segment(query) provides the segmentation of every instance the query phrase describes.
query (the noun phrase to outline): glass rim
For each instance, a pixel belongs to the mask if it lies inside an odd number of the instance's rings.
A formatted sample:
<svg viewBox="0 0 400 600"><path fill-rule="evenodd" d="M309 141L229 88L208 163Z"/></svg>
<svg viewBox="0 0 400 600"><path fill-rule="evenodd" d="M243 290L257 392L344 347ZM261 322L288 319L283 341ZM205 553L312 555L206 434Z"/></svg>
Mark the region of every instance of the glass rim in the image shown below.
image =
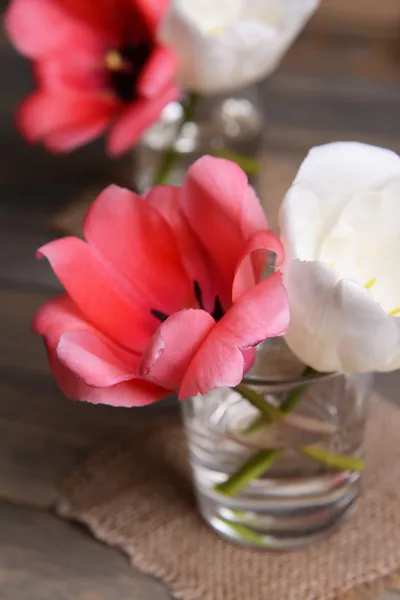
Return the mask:
<svg viewBox="0 0 400 600"><path fill-rule="evenodd" d="M306 384L311 384L335 378L336 377L346 375L341 372L330 372L326 373L321 373L308 375L303 377L302 376L277 379L265 376L246 374L243 378L241 383L251 385L266 387L273 389L276 388L292 388L299 387Z"/></svg>

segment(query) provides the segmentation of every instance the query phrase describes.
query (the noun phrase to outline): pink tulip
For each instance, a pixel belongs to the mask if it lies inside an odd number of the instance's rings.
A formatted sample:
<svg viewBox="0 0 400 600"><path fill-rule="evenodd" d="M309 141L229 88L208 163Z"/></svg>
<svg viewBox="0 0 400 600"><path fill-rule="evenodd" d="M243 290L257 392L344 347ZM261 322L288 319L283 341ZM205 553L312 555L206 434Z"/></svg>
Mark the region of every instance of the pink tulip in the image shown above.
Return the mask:
<svg viewBox="0 0 400 600"><path fill-rule="evenodd" d="M189 169L182 188L167 186L154 187L144 199L115 185L106 188L90 208L84 226L85 241L71 237L54 241L39 249L39 257L47 257L67 293L47 302L38 312L34 321L34 330L44 337L52 371L64 393L72 399L129 407L149 404L176 390L180 399L208 392L217 387L238 385L254 357L255 345L267 338L284 334L289 321L288 304L280 273L276 272L261 282L268 250L275 252L279 263L284 259L280 240L270 231L258 199L240 168L231 162L206 156L199 160Z"/></svg>
<svg viewBox="0 0 400 600"><path fill-rule="evenodd" d="M110 154L116 155L128 150L148 126L155 122L165 105L179 97L179 91L173 80L179 59L171 49L157 42L157 31L168 8L168 0L12 0L6 14L5 25L11 41L23 55L32 60L39 88L24 101L17 115L17 126L27 140L33 143L42 143L52 152L65 152L78 147L101 135L109 126L108 149Z"/></svg>

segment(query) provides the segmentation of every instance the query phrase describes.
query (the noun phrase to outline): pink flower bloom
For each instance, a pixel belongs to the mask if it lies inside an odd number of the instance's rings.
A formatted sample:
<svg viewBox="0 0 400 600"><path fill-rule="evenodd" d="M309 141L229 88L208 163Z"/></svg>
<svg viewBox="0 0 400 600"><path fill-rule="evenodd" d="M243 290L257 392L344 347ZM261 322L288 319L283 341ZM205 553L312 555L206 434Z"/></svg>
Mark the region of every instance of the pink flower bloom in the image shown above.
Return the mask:
<svg viewBox="0 0 400 600"><path fill-rule="evenodd" d="M84 226L85 241L71 237L53 241L39 250L39 257L47 257L67 293L46 303L38 312L34 321L34 330L44 336L52 371L63 391L71 398L119 406L135 406L149 404L174 391L179 391L180 399L207 392L217 387L237 385L252 362L256 345L266 338L284 334L289 320L288 302L279 272L260 282L268 250L276 252L279 264L284 257L280 240L270 231L258 200L241 169L232 162L205 156L189 169L182 188L164 186L154 187L144 199L125 189L110 186L101 193L88 212Z"/></svg>
<svg viewBox="0 0 400 600"><path fill-rule="evenodd" d="M113 156L129 149L149 125L156 121L163 107L180 95L173 81L177 66L177 57L170 49L157 43L156 32L167 7L167 0L54 0L13 0L6 14L6 28L13 43L22 54L34 61L34 68L38 81L38 90L24 101L17 115L17 126L29 142L41 142L51 151L62 152L71 150L86 143L102 134L111 125L107 149Z"/></svg>

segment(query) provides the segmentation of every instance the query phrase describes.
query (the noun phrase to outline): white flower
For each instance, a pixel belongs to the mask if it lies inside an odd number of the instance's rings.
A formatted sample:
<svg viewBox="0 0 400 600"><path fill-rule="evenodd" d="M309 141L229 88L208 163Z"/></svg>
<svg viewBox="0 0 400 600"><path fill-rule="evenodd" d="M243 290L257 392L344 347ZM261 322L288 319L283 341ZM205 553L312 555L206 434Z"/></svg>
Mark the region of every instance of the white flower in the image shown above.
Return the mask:
<svg viewBox="0 0 400 600"><path fill-rule="evenodd" d="M172 5L161 30L161 40L174 48L181 59L180 79L182 84L189 89L204 93L216 93L241 87L261 79L273 71L284 54L318 5L319 0L172 0Z"/></svg>
<svg viewBox="0 0 400 600"><path fill-rule="evenodd" d="M320 371L364 372L394 370L400 366L400 159L393 151L351 142L330 144L312 149L303 163L291 188L284 199L280 213L280 224L287 257L284 269L284 280L288 293L291 312L291 321L286 336L286 341L293 352L305 363Z"/></svg>

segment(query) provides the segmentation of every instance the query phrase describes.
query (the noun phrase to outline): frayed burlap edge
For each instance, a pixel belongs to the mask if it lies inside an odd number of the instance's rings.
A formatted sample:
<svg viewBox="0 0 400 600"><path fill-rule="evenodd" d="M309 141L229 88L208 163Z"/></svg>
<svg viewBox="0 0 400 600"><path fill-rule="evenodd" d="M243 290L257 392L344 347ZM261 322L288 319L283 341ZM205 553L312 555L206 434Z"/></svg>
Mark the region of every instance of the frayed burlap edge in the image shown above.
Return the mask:
<svg viewBox="0 0 400 600"><path fill-rule="evenodd" d="M172 597L177 600L194 600L198 600L198 596L197 592L191 593L187 587L182 587L179 577L172 576L170 572L154 564L135 547L127 544L125 539L114 532L110 532L105 529L98 523L96 519L84 514L75 515L73 510L69 504L65 499L61 499L56 506L56 514L63 519L75 522L85 526L94 537L108 546L115 548L123 553L128 559L131 565L144 574L157 578L162 583L168 587ZM352 600L350 596L339 600ZM204 600L213 600L210 598L204 598Z"/></svg>
<svg viewBox="0 0 400 600"><path fill-rule="evenodd" d="M63 519L73 521L85 526L94 537L108 546L115 548L123 553L128 559L131 565L143 573L156 578L168 586L175 600L190 600L191 595L196 600L198 599L197 592L192 595L187 587L182 588L179 577L171 576L170 572L152 563L133 545L127 545L126 540L114 532L106 531L96 519L86 514L75 514L73 508L65 498L61 498L56 505L56 514ZM400 571L396 570L384 576L377 575L376 579L357 585L349 591L335 595L331 600L376 600L382 593L400 590ZM203 600L213 600L207 598Z"/></svg>
<svg viewBox="0 0 400 600"><path fill-rule="evenodd" d="M344 594L338 595L335 600L377 600L378 597L385 592L394 591L398 591L400 588L400 570L384 577L380 577L372 582L363 584Z"/></svg>
<svg viewBox="0 0 400 600"><path fill-rule="evenodd" d="M178 569L171 568L139 542L135 534L135 529L121 530L119 525L132 516L123 513L127 496L114 493L126 490L124 485L130 486L133 474L137 478L143 496L143 483L152 485L147 476L147 463L140 462L141 473L130 471L132 444L141 451L144 438L156 458L155 473L160 486L158 500L173 517L177 509L182 528L195 518L201 522L200 515L194 511L194 500L190 486L180 488L176 495L175 466L179 472L189 467L181 451L182 438L180 425L164 418L165 422L157 421L157 425L146 426L138 423L134 433L130 430L125 444L119 434L93 452L71 474L65 481L55 510L59 516L85 525L97 539L122 551L128 558L131 564L140 571L157 578L168 587L171 594L176 600L215 600L214 589L203 587L201 580L196 582L186 579ZM383 564L378 564L367 573L355 572L343 587L335 586L322 595L316 590L307 596L309 600L376 600L384 592L400 590L400 572L398 560L390 560ZM392 430L398 414L387 402L382 405L374 399L373 406L383 415L382 420L372 418L374 435L392 445L393 441L385 428L389 425ZM111 468L124 473L118 488L105 487L99 475ZM379 497L393 489L393 467L391 462L389 471L380 469ZM397 446L396 452L391 454L394 464L400 464L400 450ZM380 457L375 454L372 458L379 461L371 467L371 472L377 472L377 466L381 467ZM113 508L114 513L108 513L110 504L116 497L117 501ZM398 512L395 505L393 509L396 519L393 523L398 525ZM371 485L372 480L366 479L369 491L375 489ZM154 459L149 451L146 455L151 464ZM174 470L170 472L165 467L174 464ZM396 480L400 481L398 468L395 473ZM216 544L221 554L221 539ZM292 600L287 593L281 598ZM162 461L160 471L156 468ZM392 499L397 503L395 494ZM244 600L250 600L242 594ZM121 520L118 524L118 514Z"/></svg>

